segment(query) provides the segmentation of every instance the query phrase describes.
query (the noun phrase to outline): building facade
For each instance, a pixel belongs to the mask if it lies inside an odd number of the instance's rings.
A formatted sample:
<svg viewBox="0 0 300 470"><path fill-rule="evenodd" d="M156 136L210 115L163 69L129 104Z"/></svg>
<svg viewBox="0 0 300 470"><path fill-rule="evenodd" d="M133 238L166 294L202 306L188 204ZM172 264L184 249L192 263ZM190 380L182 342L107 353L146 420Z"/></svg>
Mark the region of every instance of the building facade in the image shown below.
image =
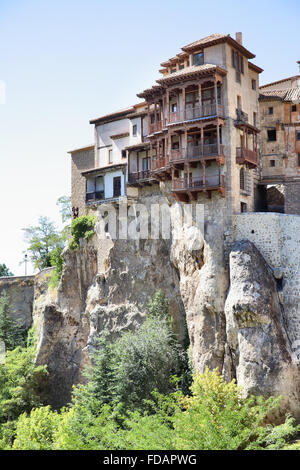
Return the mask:
<svg viewBox="0 0 300 470"><path fill-rule="evenodd" d="M90 207L106 201L117 201L123 198L137 197L141 188L165 182L176 201L188 202L205 199L224 198L228 214L255 210L255 188L257 183L259 119L258 101L260 68L249 61L256 56L242 45L242 33L237 33L235 40L229 35L214 34L186 46L174 57L162 63L161 76L155 85L137 95L143 102L126 109L89 121L95 128L94 158L87 158L86 163L75 164L79 151L72 151L72 167L76 167L72 174L72 204L79 216ZM80 155L84 160L83 149ZM81 189L76 188L80 183Z"/></svg>
<svg viewBox="0 0 300 470"><path fill-rule="evenodd" d="M268 84L260 87L259 107L260 111L261 141L261 179L260 184L265 187L270 187L270 185L279 185L280 190L282 197L282 206L281 211L287 213L300 214L300 74L292 77Z"/></svg>

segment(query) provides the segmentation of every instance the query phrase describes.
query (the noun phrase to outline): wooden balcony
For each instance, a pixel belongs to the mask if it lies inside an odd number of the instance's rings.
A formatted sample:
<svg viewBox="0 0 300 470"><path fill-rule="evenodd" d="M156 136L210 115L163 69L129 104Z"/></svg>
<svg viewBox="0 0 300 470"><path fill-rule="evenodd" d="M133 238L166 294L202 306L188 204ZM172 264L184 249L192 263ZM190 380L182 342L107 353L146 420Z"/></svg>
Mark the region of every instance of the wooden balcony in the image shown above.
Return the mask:
<svg viewBox="0 0 300 470"><path fill-rule="evenodd" d="M242 164L247 164L248 166L253 168L257 166L258 162L258 153L253 150L248 149L243 147L237 147L236 150L236 163L239 164L244 165Z"/></svg>
<svg viewBox="0 0 300 470"><path fill-rule="evenodd" d="M218 143L213 143L211 144L207 144L196 146L191 145L186 148L176 149L171 149L169 157L170 162L175 163L179 163L184 161L195 160L193 161L204 159L217 159L224 155L224 145L220 144L218 149Z"/></svg>
<svg viewBox="0 0 300 470"><path fill-rule="evenodd" d="M168 125L173 124L180 122L192 121L195 120L212 118L219 117L224 117L224 106L219 104L213 103L204 104L191 108L186 108L185 110L173 112L169 113Z"/></svg>
<svg viewBox="0 0 300 470"><path fill-rule="evenodd" d="M90 192L86 193L86 202L92 202L102 200L104 199L104 191L98 191L94 192Z"/></svg>
<svg viewBox="0 0 300 470"><path fill-rule="evenodd" d="M143 185L149 183L149 182L154 179L151 177L150 168L149 170L145 170L137 172L129 173L128 176L128 184L133 185Z"/></svg>
<svg viewBox="0 0 300 470"><path fill-rule="evenodd" d="M220 175L208 176L204 178L198 177L182 178L174 179L172 182L172 191L176 193L186 193L190 195L190 199L195 199L195 193L200 192L206 192L210 195L211 191L218 190L224 197L225 193L225 186L224 175L218 174Z"/></svg>
<svg viewBox="0 0 300 470"><path fill-rule="evenodd" d="M163 126L163 121L156 121L158 122L150 123L149 126L149 130L148 134L150 135L156 132L158 132L162 130Z"/></svg>
<svg viewBox="0 0 300 470"><path fill-rule="evenodd" d="M163 168L167 166L167 162L166 158L162 157L161 158L155 159L152 160L152 171L154 171Z"/></svg>

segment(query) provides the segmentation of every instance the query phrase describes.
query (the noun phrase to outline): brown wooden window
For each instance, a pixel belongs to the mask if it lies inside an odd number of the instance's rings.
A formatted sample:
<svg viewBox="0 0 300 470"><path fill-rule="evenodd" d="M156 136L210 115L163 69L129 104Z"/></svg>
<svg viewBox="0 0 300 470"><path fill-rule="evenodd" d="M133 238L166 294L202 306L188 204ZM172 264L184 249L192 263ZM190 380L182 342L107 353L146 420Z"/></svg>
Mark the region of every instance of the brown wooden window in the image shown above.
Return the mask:
<svg viewBox="0 0 300 470"><path fill-rule="evenodd" d="M232 51L232 65L234 69L235 67L236 73L236 81L239 83L241 83L241 74L244 74L244 60L242 55L241 55L237 52L233 50Z"/></svg>
<svg viewBox="0 0 300 470"><path fill-rule="evenodd" d="M133 126L133 136L137 136L137 126L135 123Z"/></svg>
<svg viewBox="0 0 300 470"><path fill-rule="evenodd" d="M292 112L296 112L297 110L297 106L296 105L292 105L291 110Z"/></svg>
<svg viewBox="0 0 300 470"><path fill-rule="evenodd" d="M297 156L298 158L298 166L300 166L300 154L299 152Z"/></svg>
<svg viewBox="0 0 300 470"><path fill-rule="evenodd" d="M252 79L251 84L252 82L252 90L256 90L256 80Z"/></svg>
<svg viewBox="0 0 300 470"><path fill-rule="evenodd" d="M120 176L118 177L114 177L113 180L113 197L119 197L121 194L121 178Z"/></svg>
<svg viewBox="0 0 300 470"><path fill-rule="evenodd" d="M247 204L243 202L241 202L241 212L247 212Z"/></svg>
<svg viewBox="0 0 300 470"><path fill-rule="evenodd" d="M300 141L300 131L296 131L296 141Z"/></svg>
<svg viewBox="0 0 300 470"><path fill-rule="evenodd" d="M245 173L243 168L241 168L240 171L240 188L241 190L245 190Z"/></svg>

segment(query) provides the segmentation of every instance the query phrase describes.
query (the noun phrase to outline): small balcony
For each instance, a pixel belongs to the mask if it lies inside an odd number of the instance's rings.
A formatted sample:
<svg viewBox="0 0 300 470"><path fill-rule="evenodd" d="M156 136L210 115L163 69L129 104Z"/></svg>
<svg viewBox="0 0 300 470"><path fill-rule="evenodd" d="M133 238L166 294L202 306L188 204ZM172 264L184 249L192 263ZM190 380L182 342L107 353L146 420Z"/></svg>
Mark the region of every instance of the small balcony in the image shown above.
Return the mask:
<svg viewBox="0 0 300 470"><path fill-rule="evenodd" d="M216 190L220 191L225 196L225 186L224 175L219 174L219 175L208 176L204 178L202 177L179 178L172 181L172 192L190 192L211 191Z"/></svg>
<svg viewBox="0 0 300 470"><path fill-rule="evenodd" d="M156 121L158 122L150 123L149 126L149 135L150 135L156 132L160 132L162 130L163 126L163 121Z"/></svg>
<svg viewBox="0 0 300 470"><path fill-rule="evenodd" d="M208 159L212 159L217 158L224 155L224 145L220 144L218 149L218 143L213 143L211 144L207 144L195 146L193 145L186 147L188 148L175 149L171 149L170 156L170 162L174 163L179 162L190 160Z"/></svg>
<svg viewBox="0 0 300 470"><path fill-rule="evenodd" d="M149 182L152 178L151 177L150 168L149 170L145 170L128 174L128 184L134 185L138 185Z"/></svg>
<svg viewBox="0 0 300 470"><path fill-rule="evenodd" d="M104 191L95 191L97 192L92 192L86 193L86 202L92 202L102 200L104 199Z"/></svg>
<svg viewBox="0 0 300 470"><path fill-rule="evenodd" d="M242 164L247 164L251 167L256 167L258 163L258 153L253 150L248 149L243 147L237 147L236 150L236 163L239 164L244 165Z"/></svg>
<svg viewBox="0 0 300 470"><path fill-rule="evenodd" d="M190 108L186 108L185 110L173 112L169 113L169 117L168 124L172 124L180 122L191 121L195 120L208 118L213 117L213 118L218 117L224 117L224 109L223 105L218 104L214 103L208 103L204 104Z"/></svg>
<svg viewBox="0 0 300 470"><path fill-rule="evenodd" d="M154 171L167 166L167 161L165 157L160 157L162 158L154 159L152 161L152 172L154 169Z"/></svg>
<svg viewBox="0 0 300 470"><path fill-rule="evenodd" d="M239 125L248 123L248 114L243 111L242 109L238 108L236 110L236 119L235 123Z"/></svg>

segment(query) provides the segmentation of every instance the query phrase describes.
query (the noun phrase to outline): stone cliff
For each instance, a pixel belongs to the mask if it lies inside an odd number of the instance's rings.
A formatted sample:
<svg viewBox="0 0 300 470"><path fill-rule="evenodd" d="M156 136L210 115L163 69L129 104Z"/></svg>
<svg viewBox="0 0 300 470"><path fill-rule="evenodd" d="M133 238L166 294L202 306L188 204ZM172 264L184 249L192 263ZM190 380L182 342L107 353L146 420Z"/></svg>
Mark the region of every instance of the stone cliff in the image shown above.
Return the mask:
<svg viewBox="0 0 300 470"><path fill-rule="evenodd" d="M292 346L289 317L290 305L285 305L281 292L282 286L253 241L236 241L231 237L226 240L224 236L226 230L222 200L216 196L213 212L205 207L205 225L204 234L194 225L172 225L171 239L123 240L99 239L96 235L76 252L65 251L65 265L61 282L57 292L49 291L46 279L42 276L36 280L34 311L34 321L38 328L38 346L37 363L48 364L49 378L43 399L57 408L69 401L73 384L84 381L83 370L89 362L95 339L105 327L113 340L124 330L137 328L145 318L148 298L161 288L169 300L175 330L181 342L190 344L192 360L196 370L203 371L206 366L212 369L218 367L227 379L235 378L247 393L283 395L282 411L290 410L300 419L300 396L299 365ZM168 203L175 215L179 206L160 193L155 194L144 192L143 201L146 205Z"/></svg>

